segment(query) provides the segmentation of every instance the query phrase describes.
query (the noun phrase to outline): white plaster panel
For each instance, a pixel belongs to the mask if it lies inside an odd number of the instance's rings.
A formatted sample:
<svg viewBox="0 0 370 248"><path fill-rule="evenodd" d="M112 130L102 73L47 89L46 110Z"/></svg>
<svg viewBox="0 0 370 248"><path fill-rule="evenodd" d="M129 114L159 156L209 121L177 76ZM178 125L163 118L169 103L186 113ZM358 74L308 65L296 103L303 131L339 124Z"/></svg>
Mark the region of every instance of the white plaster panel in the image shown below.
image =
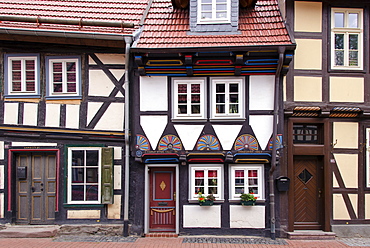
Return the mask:
<svg viewBox="0 0 370 248"><path fill-rule="evenodd" d="M339 186L339 184L337 180L334 171L333 173L333 186L334 188L338 188Z"/></svg>
<svg viewBox="0 0 370 248"><path fill-rule="evenodd" d="M125 73L125 70L119 69L110 69L110 72L114 75L118 82L124 75ZM117 97L124 97L122 93L119 90L116 96ZM125 84L122 85L123 89L125 89Z"/></svg>
<svg viewBox="0 0 370 248"><path fill-rule="evenodd" d="M140 77L140 111L168 111L167 81L167 77Z"/></svg>
<svg viewBox="0 0 370 248"><path fill-rule="evenodd" d="M100 219L100 210L68 210L67 213L67 219Z"/></svg>
<svg viewBox="0 0 370 248"><path fill-rule="evenodd" d="M11 103L5 102L4 105L4 124L12 124L17 125L18 123L18 103Z"/></svg>
<svg viewBox="0 0 370 248"><path fill-rule="evenodd" d="M167 116L142 116L140 117L141 125L147 138L148 138L151 145L153 149L155 149L158 143L159 139L160 139L167 124Z"/></svg>
<svg viewBox="0 0 370 248"><path fill-rule="evenodd" d="M214 206L206 206L188 205L184 205L183 208L183 227L186 228L221 228L221 207L220 205Z"/></svg>
<svg viewBox="0 0 370 248"><path fill-rule="evenodd" d="M333 219L336 220L350 220L350 217L347 209L343 198L341 194L333 194Z"/></svg>
<svg viewBox="0 0 370 248"><path fill-rule="evenodd" d="M333 144L335 144L335 148L352 148L357 149L358 147L358 132L359 124L356 122L334 122L333 125Z"/></svg>
<svg viewBox="0 0 370 248"><path fill-rule="evenodd" d="M234 205L230 205L230 228L265 228L265 206L250 206Z"/></svg>
<svg viewBox="0 0 370 248"><path fill-rule="evenodd" d="M261 149L265 149L271 137L273 130L273 116L262 116L264 115L259 116L255 116L251 115L250 118L250 124L257 139L261 148Z"/></svg>
<svg viewBox="0 0 370 248"><path fill-rule="evenodd" d="M274 80L275 76L250 76L250 80L249 85L250 83L249 98L249 109L252 110L273 110L274 104Z"/></svg>
<svg viewBox="0 0 370 248"><path fill-rule="evenodd" d="M123 54L95 54L103 64L125 64L125 55ZM89 64L92 65L96 65L95 61L89 56Z"/></svg>
<svg viewBox="0 0 370 248"><path fill-rule="evenodd" d="M120 219L121 211L121 196L119 195L114 195L114 203L108 205L108 219Z"/></svg>
<svg viewBox="0 0 370 248"><path fill-rule="evenodd" d="M329 84L330 89L329 100L332 102L364 102L364 95L365 95L364 91L365 83L364 78L350 77L330 77L330 86Z"/></svg>
<svg viewBox="0 0 370 248"><path fill-rule="evenodd" d="M34 103L24 103L24 109L23 124L25 125L36 126L37 124L38 108L38 104Z"/></svg>
<svg viewBox="0 0 370 248"><path fill-rule="evenodd" d="M235 140L236 140L237 136L239 133L241 129L242 125L213 125L213 127L217 136L219 139L223 149L226 150L231 150Z"/></svg>
<svg viewBox="0 0 370 248"><path fill-rule="evenodd" d="M295 18L294 29L296 31L307 32L321 32L322 28L322 3L318 2L300 1L295 1L294 4L295 4L294 13Z"/></svg>
<svg viewBox="0 0 370 248"><path fill-rule="evenodd" d="M60 104L46 104L46 111L45 122L45 126L50 127L59 127L60 125Z"/></svg>
<svg viewBox="0 0 370 248"><path fill-rule="evenodd" d="M2 141L0 141L0 159L4 159L4 142Z"/></svg>
<svg viewBox="0 0 370 248"><path fill-rule="evenodd" d="M124 103L111 103L110 105L101 118L97 124L94 129L99 130L106 130L123 131L124 121Z"/></svg>
<svg viewBox="0 0 370 248"><path fill-rule="evenodd" d="M89 93L87 93L91 96L109 96L114 87L114 85L105 73L101 70L89 70Z"/></svg>
<svg viewBox="0 0 370 248"><path fill-rule="evenodd" d="M322 78L320 77L311 77L299 76L295 76L294 79L294 101L313 102L318 102L322 101Z"/></svg>
<svg viewBox="0 0 370 248"><path fill-rule="evenodd" d="M182 142L183 146L184 146L185 150L193 150L194 147L197 141L204 126L202 125L174 125L175 128L180 137L179 137Z"/></svg>
<svg viewBox="0 0 370 248"><path fill-rule="evenodd" d="M98 102L90 102L88 103L87 118L87 124L89 124L99 109L102 105L104 103Z"/></svg>
<svg viewBox="0 0 370 248"><path fill-rule="evenodd" d="M365 219L370 219L370 194L365 194Z"/></svg>
<svg viewBox="0 0 370 248"><path fill-rule="evenodd" d="M0 165L0 189L4 189L4 177L5 179L4 170L4 165Z"/></svg>
<svg viewBox="0 0 370 248"><path fill-rule="evenodd" d="M114 151L114 159L118 160L122 159L122 147L113 147Z"/></svg>
<svg viewBox="0 0 370 248"><path fill-rule="evenodd" d="M114 165L114 189L117 189L118 190L122 188L121 181L121 174L122 166L120 165Z"/></svg>
<svg viewBox="0 0 370 248"><path fill-rule="evenodd" d="M66 128L70 128L77 129L79 128L79 121L80 113L79 115L80 106L78 105L67 104L66 107Z"/></svg>
<svg viewBox="0 0 370 248"><path fill-rule="evenodd" d="M59 144L55 143L48 143L32 142L13 142L12 141L11 146L17 146L21 147L28 146L56 146Z"/></svg>
<svg viewBox="0 0 370 248"><path fill-rule="evenodd" d="M293 61L295 70L296 69L302 69L321 70L322 66L322 40L316 39L296 39L297 47Z"/></svg>
<svg viewBox="0 0 370 248"><path fill-rule="evenodd" d="M4 211L5 207L4 202L4 193L1 193L0 196L0 218L4 218Z"/></svg>
<svg viewBox="0 0 370 248"><path fill-rule="evenodd" d="M356 154L333 154L337 164L340 173L343 179L345 187L348 188L357 188L358 186L358 155Z"/></svg>

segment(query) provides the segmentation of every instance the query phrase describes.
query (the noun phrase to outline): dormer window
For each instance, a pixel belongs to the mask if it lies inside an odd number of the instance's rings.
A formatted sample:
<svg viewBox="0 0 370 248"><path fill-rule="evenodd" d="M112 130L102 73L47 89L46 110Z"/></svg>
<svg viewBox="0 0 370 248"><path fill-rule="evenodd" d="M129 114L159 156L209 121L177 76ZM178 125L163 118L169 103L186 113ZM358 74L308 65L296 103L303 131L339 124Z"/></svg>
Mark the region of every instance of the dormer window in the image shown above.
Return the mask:
<svg viewBox="0 0 370 248"><path fill-rule="evenodd" d="M200 0L200 4L198 6L198 22L199 24L208 23L230 23L230 12L231 0Z"/></svg>

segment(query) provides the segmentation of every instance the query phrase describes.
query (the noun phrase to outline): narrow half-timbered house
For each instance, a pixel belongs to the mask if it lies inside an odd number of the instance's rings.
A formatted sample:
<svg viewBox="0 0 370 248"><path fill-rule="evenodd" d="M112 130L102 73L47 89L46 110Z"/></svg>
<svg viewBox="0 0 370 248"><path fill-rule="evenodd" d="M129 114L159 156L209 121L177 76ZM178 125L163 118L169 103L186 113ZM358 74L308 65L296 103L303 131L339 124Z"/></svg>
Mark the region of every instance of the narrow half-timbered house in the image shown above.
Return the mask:
<svg viewBox="0 0 370 248"><path fill-rule="evenodd" d="M297 46L293 67L288 73L285 88L285 148L284 155L286 159L281 168L291 178L291 189L280 206L283 210L281 218L285 222L290 235L294 235L300 230L322 230L328 232L332 231L339 236L367 236L370 228L369 130L370 75L369 70L369 13L370 1L330 1L304 1L286 0L287 25L292 29Z"/></svg>
<svg viewBox="0 0 370 248"><path fill-rule="evenodd" d="M275 216L279 194L275 188L275 180L280 174L277 164L279 150L282 146L283 115L282 108L283 77L286 73L295 47L285 27L277 1L240 1L236 0L212 1L189 0L185 1L152 0L142 21L142 31L131 49L138 77L132 81L132 155L135 159L130 169L131 232L139 234L154 235L159 232L178 234L211 234L276 235L276 228L281 223ZM257 199L256 206L241 206L240 193L253 193ZM212 194L215 198L213 206L200 206L198 202L199 193L205 195Z"/></svg>
<svg viewBox="0 0 370 248"><path fill-rule="evenodd" d="M125 108L125 90L128 79L128 48L132 42L142 14L146 7L146 1L97 1L93 0L75 1L17 1L9 0L0 2L0 71L1 79L0 124L0 223L22 224L118 224L122 227L122 219L128 220L128 212L124 215L124 187L123 172L127 163L129 154L125 151L128 132L124 132L124 125L128 112Z"/></svg>

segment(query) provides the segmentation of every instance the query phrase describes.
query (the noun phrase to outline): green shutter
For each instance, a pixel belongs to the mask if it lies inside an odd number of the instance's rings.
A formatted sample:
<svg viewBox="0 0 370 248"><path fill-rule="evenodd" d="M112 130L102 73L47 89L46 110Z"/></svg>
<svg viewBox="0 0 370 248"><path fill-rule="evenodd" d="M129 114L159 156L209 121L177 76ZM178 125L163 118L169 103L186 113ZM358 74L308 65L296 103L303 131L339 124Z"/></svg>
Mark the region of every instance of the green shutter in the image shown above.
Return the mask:
<svg viewBox="0 0 370 248"><path fill-rule="evenodd" d="M101 183L102 187L100 188L102 189L101 196L102 197L101 202L103 204L113 204L113 152L113 148L102 148L102 163L101 170L102 168L101 176L102 174Z"/></svg>

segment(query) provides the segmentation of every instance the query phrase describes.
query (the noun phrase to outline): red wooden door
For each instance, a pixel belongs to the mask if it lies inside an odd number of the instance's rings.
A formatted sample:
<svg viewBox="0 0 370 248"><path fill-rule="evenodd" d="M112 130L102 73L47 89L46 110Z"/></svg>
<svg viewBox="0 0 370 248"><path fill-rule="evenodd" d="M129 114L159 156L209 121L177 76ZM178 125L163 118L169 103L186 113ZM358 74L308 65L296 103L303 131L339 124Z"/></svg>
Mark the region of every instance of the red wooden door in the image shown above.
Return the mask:
<svg viewBox="0 0 370 248"><path fill-rule="evenodd" d="M175 232L176 228L176 199L175 184L176 186L175 168L150 168L150 205L149 232Z"/></svg>
<svg viewBox="0 0 370 248"><path fill-rule="evenodd" d="M294 160L294 181L293 179L294 187L294 229L298 230L307 229L307 230L314 229L322 229L323 219L323 169L319 160L315 157L296 157Z"/></svg>

